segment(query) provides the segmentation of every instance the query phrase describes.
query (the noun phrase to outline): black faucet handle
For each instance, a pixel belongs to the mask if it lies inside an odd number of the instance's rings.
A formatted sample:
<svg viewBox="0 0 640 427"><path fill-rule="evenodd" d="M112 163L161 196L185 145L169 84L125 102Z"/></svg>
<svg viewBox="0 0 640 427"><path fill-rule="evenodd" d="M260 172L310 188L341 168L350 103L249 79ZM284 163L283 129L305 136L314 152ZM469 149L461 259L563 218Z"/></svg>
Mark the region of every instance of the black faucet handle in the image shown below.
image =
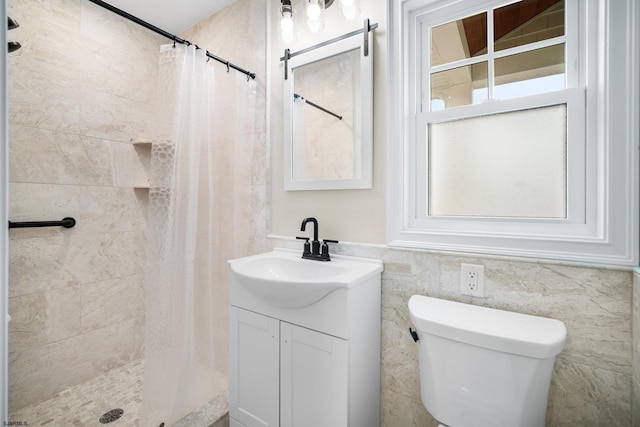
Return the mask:
<svg viewBox="0 0 640 427"><path fill-rule="evenodd" d="M296 236L296 239L303 240L305 240L303 252L303 256L309 254L311 254L311 247L309 241L309 237L302 237Z"/></svg>
<svg viewBox="0 0 640 427"><path fill-rule="evenodd" d="M323 239L323 242L321 252L321 257L326 258L326 260L330 260L328 243L339 243L337 240Z"/></svg>

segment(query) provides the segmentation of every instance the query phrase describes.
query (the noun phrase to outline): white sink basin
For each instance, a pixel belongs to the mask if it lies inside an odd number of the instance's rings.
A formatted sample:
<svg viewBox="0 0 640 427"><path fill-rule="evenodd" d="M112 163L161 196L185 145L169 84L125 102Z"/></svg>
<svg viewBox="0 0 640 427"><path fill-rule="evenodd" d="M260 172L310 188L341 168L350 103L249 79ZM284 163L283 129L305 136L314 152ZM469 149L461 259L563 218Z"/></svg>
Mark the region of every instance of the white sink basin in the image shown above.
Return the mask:
<svg viewBox="0 0 640 427"><path fill-rule="evenodd" d="M315 303L336 289L354 287L368 278L382 271L382 263L379 261L348 256L332 255L332 260L328 262L301 259L301 251L294 251L283 249L275 249L271 252L229 261L232 275L236 277L239 283L255 296L274 306L282 308L295 308L304 307Z"/></svg>

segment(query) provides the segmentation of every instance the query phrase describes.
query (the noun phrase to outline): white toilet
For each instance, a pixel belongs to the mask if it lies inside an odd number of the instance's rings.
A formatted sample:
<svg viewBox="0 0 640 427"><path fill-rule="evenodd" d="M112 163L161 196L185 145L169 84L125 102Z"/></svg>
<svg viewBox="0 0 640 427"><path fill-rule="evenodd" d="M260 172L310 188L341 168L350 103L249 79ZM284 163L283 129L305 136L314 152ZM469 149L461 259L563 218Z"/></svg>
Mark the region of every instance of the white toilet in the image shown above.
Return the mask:
<svg viewBox="0 0 640 427"><path fill-rule="evenodd" d="M555 357L563 348L566 338L566 326L557 320L498 310L422 296L413 295L408 302L411 319L417 330L413 335L418 344L422 401L429 413L445 427L543 427L545 422L548 394Z"/></svg>

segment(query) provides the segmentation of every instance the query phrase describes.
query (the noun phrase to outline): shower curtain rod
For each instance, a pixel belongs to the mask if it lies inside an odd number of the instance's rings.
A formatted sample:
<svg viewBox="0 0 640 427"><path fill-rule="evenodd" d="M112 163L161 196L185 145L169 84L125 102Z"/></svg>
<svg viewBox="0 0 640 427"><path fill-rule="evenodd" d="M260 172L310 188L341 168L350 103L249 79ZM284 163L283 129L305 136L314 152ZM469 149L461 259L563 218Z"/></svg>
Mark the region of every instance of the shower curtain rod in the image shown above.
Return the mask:
<svg viewBox="0 0 640 427"><path fill-rule="evenodd" d="M139 18L113 6L101 0L89 0L89 1L138 24L165 37L181 44L192 45L192 43L155 26ZM256 74L239 67L211 53L207 49L206 56L226 65L228 70L232 68L248 76L247 78L255 79ZM200 47L195 44L196 49Z"/></svg>

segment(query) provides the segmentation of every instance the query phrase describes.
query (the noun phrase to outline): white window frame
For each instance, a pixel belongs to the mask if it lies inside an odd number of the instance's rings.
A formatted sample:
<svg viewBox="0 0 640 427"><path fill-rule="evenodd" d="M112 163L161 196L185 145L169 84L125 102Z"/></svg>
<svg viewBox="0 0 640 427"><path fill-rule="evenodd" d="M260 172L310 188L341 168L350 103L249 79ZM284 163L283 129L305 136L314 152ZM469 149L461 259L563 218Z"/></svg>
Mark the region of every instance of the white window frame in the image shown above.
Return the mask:
<svg viewBox="0 0 640 427"><path fill-rule="evenodd" d="M528 107L557 104L565 101L572 105L586 105L581 117L570 116L580 108L568 108L568 145L571 157L568 163L567 218L558 220L517 218L425 217L425 201L416 196L424 190L426 171L415 166L417 157L425 158L425 148L418 145L425 118L419 110L420 98L413 95L421 83L415 72L422 60L412 30L418 23L417 19L426 8L434 15L442 15L442 24L452 17L443 12L446 5L473 10L495 3L494 1L461 0L444 2L436 0L389 0L388 89L389 110L388 145L388 212L387 238L389 246L440 251L561 260L620 266L637 266L639 247L639 211L638 156L640 98L639 47L640 7L635 0L566 0L569 9L577 7L580 12L569 15L579 24L578 58L566 57L569 89L560 92L466 107L459 107L429 114L443 120L463 112L473 116ZM473 14L465 13L448 20Z"/></svg>

